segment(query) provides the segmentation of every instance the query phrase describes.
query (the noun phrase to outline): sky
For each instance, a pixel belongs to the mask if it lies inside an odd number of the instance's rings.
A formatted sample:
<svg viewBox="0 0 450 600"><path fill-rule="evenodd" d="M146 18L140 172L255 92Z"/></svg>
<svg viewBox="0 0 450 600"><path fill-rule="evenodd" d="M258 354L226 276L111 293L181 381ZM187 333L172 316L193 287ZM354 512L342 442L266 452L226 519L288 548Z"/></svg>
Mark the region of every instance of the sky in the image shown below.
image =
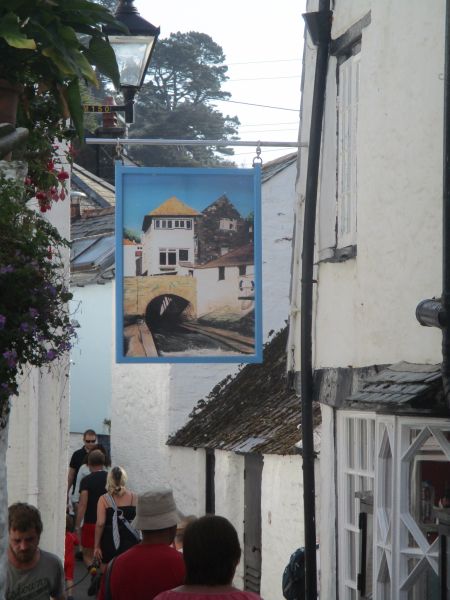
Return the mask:
<svg viewBox="0 0 450 600"><path fill-rule="evenodd" d="M142 230L143 217L156 208L173 195L189 206L200 212L221 196L225 194L242 216L246 217L255 210L255 201L254 192L256 183L254 177L255 169L233 169L233 173L223 174L223 169L212 169L202 170L202 177L197 177L192 169L180 169L178 174L167 174L166 170L135 168L125 167L123 181L123 226L138 233ZM132 172L132 176L127 175Z"/></svg>
<svg viewBox="0 0 450 600"><path fill-rule="evenodd" d="M232 93L231 102L220 102L215 105L224 115L237 116L240 120L239 136L242 140L296 142L298 137L300 98L301 64L303 48L303 23L302 14L305 10L305 0L281 0L269 3L232 0L222 3L209 0L192 0L189 4L184 0L159 1L135 0L135 5L142 17L161 28L160 38L169 37L170 33L194 31L208 34L223 49L228 67L229 80L222 88ZM257 151L251 147L235 147L235 161L238 166L250 167ZM285 148L261 147L261 157L264 163L294 151L296 148ZM266 105L277 109L251 106L244 103Z"/></svg>

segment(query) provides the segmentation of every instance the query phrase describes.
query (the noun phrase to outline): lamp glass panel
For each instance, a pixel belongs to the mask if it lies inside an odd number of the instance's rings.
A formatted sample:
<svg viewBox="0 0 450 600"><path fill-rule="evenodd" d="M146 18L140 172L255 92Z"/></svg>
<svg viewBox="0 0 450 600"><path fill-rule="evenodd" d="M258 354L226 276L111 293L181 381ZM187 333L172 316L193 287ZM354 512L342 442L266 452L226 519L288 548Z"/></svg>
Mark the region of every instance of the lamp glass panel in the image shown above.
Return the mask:
<svg viewBox="0 0 450 600"><path fill-rule="evenodd" d="M148 60L155 41L155 37L131 36L110 36L109 41L114 50L120 75L120 80L121 86L127 86L140 87L143 81Z"/></svg>

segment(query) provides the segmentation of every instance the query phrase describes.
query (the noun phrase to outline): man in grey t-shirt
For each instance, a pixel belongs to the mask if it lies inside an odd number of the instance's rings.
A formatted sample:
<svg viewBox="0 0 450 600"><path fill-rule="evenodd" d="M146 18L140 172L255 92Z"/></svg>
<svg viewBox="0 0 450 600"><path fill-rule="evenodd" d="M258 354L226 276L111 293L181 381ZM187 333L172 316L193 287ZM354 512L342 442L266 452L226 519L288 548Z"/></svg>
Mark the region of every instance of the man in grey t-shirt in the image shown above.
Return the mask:
<svg viewBox="0 0 450 600"><path fill-rule="evenodd" d="M65 600L63 564L57 556L39 548L40 536L42 532L42 522L38 509L26 503L17 503L10 506L8 516L9 540L6 590L6 600Z"/></svg>

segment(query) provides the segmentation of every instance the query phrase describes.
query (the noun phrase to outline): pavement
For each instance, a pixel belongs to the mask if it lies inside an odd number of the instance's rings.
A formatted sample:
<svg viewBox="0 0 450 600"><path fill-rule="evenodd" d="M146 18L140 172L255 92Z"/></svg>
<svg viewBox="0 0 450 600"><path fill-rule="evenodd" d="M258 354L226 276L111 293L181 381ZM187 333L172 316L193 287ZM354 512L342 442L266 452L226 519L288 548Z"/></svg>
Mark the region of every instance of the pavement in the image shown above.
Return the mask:
<svg viewBox="0 0 450 600"><path fill-rule="evenodd" d="M73 596L74 600L95 600L94 596L88 596L87 592L91 582L91 575L87 571L86 567L82 561L76 560L75 563L75 568L74 587L72 591L67 594Z"/></svg>

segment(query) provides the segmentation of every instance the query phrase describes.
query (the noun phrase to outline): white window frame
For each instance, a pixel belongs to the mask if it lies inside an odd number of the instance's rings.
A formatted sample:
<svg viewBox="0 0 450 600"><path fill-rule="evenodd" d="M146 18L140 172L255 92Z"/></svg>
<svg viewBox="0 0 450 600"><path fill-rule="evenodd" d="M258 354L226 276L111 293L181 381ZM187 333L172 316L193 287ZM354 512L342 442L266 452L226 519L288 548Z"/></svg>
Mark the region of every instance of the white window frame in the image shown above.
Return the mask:
<svg viewBox="0 0 450 600"><path fill-rule="evenodd" d="M426 569L430 569L438 576L438 561L439 555L438 538L430 545L409 509L411 478L411 465L415 458L422 455L424 448L428 448L427 460L450 462L450 442L444 433L450 433L450 420L442 419L429 419L417 418L403 419L399 418L397 428L398 449L397 470L396 476L397 484L396 513L398 517L396 525L396 537L393 552L395 559L394 567L395 585L392 596L403 600L407 600L410 592L414 587ZM408 574L408 561L412 558L418 561L414 569ZM411 442L411 430L421 430L417 437ZM411 535L418 547L409 547L408 540ZM420 598L420 590L417 590L415 598Z"/></svg>
<svg viewBox="0 0 450 600"><path fill-rule="evenodd" d="M357 587L357 577L359 570L360 542L360 532L358 524L360 509L360 500L355 497L355 492L373 490L375 475L375 414L371 413L355 411L337 411L337 430L338 450L337 454L338 496L339 596L340 600L355 600L360 596ZM353 552L349 551L352 546Z"/></svg>
<svg viewBox="0 0 450 600"><path fill-rule="evenodd" d="M338 65L339 76L338 85L338 161L337 196L338 207L337 240L337 247L341 248L356 244L357 240L357 146L358 114L360 69L360 52L350 56Z"/></svg>

